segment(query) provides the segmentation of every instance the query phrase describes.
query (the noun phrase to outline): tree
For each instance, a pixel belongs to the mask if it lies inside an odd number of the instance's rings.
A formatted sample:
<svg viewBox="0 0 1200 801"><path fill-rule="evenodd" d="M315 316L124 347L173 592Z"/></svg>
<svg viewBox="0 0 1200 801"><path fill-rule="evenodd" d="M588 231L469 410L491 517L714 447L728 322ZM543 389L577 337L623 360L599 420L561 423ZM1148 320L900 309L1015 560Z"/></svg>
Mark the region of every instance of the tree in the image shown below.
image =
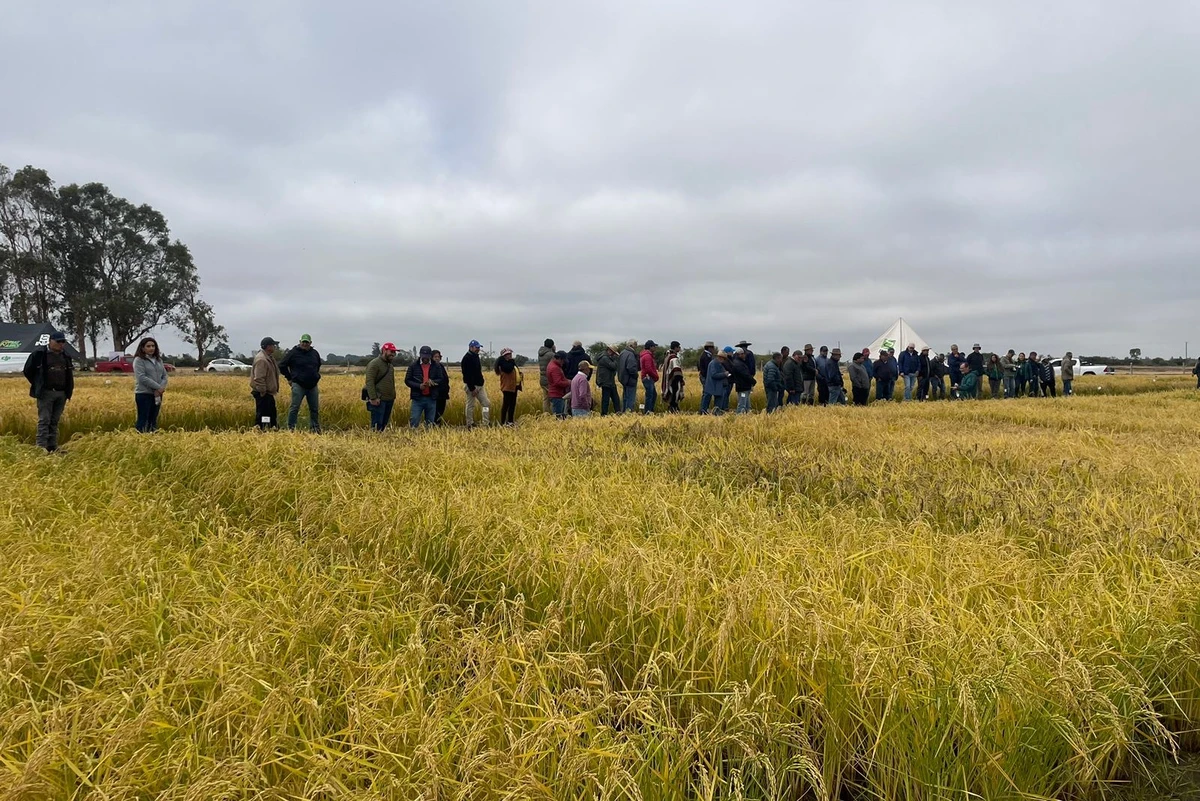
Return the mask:
<svg viewBox="0 0 1200 801"><path fill-rule="evenodd" d="M209 353L209 358L219 358L226 359L231 358L232 352L227 340L221 341L214 345Z"/></svg>
<svg viewBox="0 0 1200 801"><path fill-rule="evenodd" d="M1133 374L1133 364L1141 359L1142 352L1140 348L1131 348L1129 352L1130 362L1130 374Z"/></svg>
<svg viewBox="0 0 1200 801"><path fill-rule="evenodd" d="M381 344L378 342L374 342L372 346L371 357L373 358L377 357L381 355Z"/></svg>
<svg viewBox="0 0 1200 801"><path fill-rule="evenodd" d="M45 171L28 166L14 173L0 163L0 297L5 315L13 321L24 324L50 320L56 310L61 280L61 271L53 256L49 235L57 212L52 181Z"/></svg>
<svg viewBox="0 0 1200 801"><path fill-rule="evenodd" d="M228 350L228 338L223 326L216 323L212 306L198 296L198 288L193 284L188 290L181 304L170 314L170 321L180 332L184 340L197 348L199 367L204 368L205 356L210 347L223 343Z"/></svg>
<svg viewBox="0 0 1200 801"><path fill-rule="evenodd" d="M586 347L591 362L594 366L596 364L600 356L604 354L608 347L607 343L601 341L597 341Z"/></svg>
<svg viewBox="0 0 1200 801"><path fill-rule="evenodd" d="M515 365L519 367L523 367L531 361L529 357L521 354L516 354L514 358Z"/></svg>

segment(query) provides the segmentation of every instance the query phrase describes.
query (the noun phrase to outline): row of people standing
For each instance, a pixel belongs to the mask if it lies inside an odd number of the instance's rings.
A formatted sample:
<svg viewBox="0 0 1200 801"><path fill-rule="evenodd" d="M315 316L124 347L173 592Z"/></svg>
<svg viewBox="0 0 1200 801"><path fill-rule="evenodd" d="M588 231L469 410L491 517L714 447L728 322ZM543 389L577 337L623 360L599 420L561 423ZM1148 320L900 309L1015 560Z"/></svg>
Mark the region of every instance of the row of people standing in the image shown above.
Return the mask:
<svg viewBox="0 0 1200 801"><path fill-rule="evenodd" d="M620 413L631 413L638 410L638 389L640 383L644 396L641 412L648 414L655 413L660 397L670 412L678 411L684 396L684 377L681 357L682 345L677 341L672 341L662 362L658 362L655 351L658 346L653 340L646 340L639 355L637 340L616 344L608 344L592 366L590 356L579 341L574 342L570 351L556 350L554 340L547 338L538 352L540 384L543 394L543 412L561 417L585 416L598 407L601 416ZM582 370L586 370L585 378L590 379L593 371L596 376L596 386L600 391L599 403L592 403L590 385L585 396L575 397L572 393L577 383L581 394L587 381L575 382Z"/></svg>

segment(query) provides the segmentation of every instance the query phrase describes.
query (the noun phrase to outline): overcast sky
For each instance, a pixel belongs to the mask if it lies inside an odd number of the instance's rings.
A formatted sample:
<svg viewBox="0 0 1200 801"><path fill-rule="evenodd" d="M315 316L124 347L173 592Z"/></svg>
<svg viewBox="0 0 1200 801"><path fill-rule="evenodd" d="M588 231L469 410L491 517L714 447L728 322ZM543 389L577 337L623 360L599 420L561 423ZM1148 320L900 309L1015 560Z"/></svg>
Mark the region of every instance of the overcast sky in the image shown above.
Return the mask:
<svg viewBox="0 0 1200 801"><path fill-rule="evenodd" d="M752 340L760 353L782 344L866 345L901 315L938 350L970 339L996 349L1173 355L1200 350L1200 105L1200 3L1190 2L758 2L339 2L0 0L0 164L45 167L59 183L98 181L131 200L155 205L194 254L206 295L240 351L269 334L289 344L308 331L323 352L366 352L373 341L434 345L456 359L472 337L532 355L545 337L571 339Z"/></svg>

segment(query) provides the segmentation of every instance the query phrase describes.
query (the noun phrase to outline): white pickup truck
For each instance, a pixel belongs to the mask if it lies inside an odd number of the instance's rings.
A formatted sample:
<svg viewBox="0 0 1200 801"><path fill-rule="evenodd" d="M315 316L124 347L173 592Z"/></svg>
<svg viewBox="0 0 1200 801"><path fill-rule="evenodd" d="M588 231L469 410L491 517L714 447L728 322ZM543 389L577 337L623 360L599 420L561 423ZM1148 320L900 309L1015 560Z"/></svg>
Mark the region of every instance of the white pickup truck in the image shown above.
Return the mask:
<svg viewBox="0 0 1200 801"><path fill-rule="evenodd" d="M1074 377L1088 375L1115 374L1116 370L1110 366L1085 363L1078 359L1073 359L1076 363L1074 366ZM1062 369L1062 358L1056 358L1051 361L1055 371L1056 378L1061 379Z"/></svg>

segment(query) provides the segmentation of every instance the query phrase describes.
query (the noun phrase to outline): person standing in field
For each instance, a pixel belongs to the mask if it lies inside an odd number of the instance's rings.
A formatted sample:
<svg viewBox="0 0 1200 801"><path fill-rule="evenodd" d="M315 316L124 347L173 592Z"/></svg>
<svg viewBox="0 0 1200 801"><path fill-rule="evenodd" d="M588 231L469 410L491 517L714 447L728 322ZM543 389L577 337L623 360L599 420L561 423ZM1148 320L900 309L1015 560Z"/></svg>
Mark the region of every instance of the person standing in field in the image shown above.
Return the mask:
<svg viewBox="0 0 1200 801"><path fill-rule="evenodd" d="M590 381L592 370L591 364L586 359L579 363L576 376L570 380L570 394L571 416L576 417L586 417L590 415L593 402Z"/></svg>
<svg viewBox="0 0 1200 801"><path fill-rule="evenodd" d="M947 372L944 356L938 353L930 362L930 399L935 400L944 399L946 395L945 377Z"/></svg>
<svg viewBox="0 0 1200 801"><path fill-rule="evenodd" d="M737 355L739 356L747 366L750 377L754 378L757 373L756 356L750 349L751 344L744 339L735 347L741 349L741 353Z"/></svg>
<svg viewBox="0 0 1200 801"><path fill-rule="evenodd" d="M1043 356L1040 368L1040 381L1041 385L1040 390L1043 396L1048 397L1056 397L1056 387L1055 372L1052 364L1050 355L1048 354Z"/></svg>
<svg viewBox="0 0 1200 801"><path fill-rule="evenodd" d="M1200 359L1198 359L1195 364L1192 371L1193 375L1197 376L1197 389L1200 389Z"/></svg>
<svg viewBox="0 0 1200 801"><path fill-rule="evenodd" d="M828 404L829 400L829 386L827 378L827 368L829 359L827 346L822 345L815 360L817 389L817 401L819 405L824 406Z"/></svg>
<svg viewBox="0 0 1200 801"><path fill-rule="evenodd" d="M698 367L699 379L702 387L706 380L709 366L714 357L716 347L713 341L706 341L699 355Z"/></svg>
<svg viewBox="0 0 1200 801"><path fill-rule="evenodd" d="M782 408L785 389L783 374L783 357L782 352L774 352L768 361L764 363L762 374L766 398L766 410L768 414Z"/></svg>
<svg viewBox="0 0 1200 801"><path fill-rule="evenodd" d="M299 410L303 402L307 401L310 421L310 430L314 433L320 433L318 383L320 379L321 356L312 346L312 336L303 333L297 346L290 349L279 362L280 373L290 385L291 399L287 421L288 430L296 429Z"/></svg>
<svg viewBox="0 0 1200 801"><path fill-rule="evenodd" d="M62 332L53 331L46 345L37 347L27 359L22 371L30 386L30 395L37 403L38 416L36 444L51 454L58 449L58 434L59 424L67 402L72 398L74 384L72 360L65 351L66 337Z"/></svg>
<svg viewBox="0 0 1200 801"><path fill-rule="evenodd" d="M829 396L828 405L846 405L846 398L844 390L844 381L840 365L841 352L840 348L834 348L826 362L826 382L828 386Z"/></svg>
<svg viewBox="0 0 1200 801"><path fill-rule="evenodd" d="M618 370L617 379L622 388L623 396L623 412L632 413L636 408L637 385L639 369L639 357L635 354L636 340L627 340L627 342L618 359Z"/></svg>
<svg viewBox="0 0 1200 801"><path fill-rule="evenodd" d="M914 343L910 342L900 356L898 361L899 371L904 383L903 401L911 401L916 387L920 365L919 357Z"/></svg>
<svg viewBox="0 0 1200 801"><path fill-rule="evenodd" d="M1016 387L1014 397L1021 397L1025 395L1028 380L1027 375L1027 361L1025 353L1021 351L1018 355L1015 361L1015 374Z"/></svg>
<svg viewBox="0 0 1200 801"><path fill-rule="evenodd" d="M804 353L800 350L796 350L785 360L781 369L784 387L784 402L788 405L800 405L803 388L803 382L800 363Z"/></svg>
<svg viewBox="0 0 1200 801"><path fill-rule="evenodd" d="M875 378L874 363L871 358L871 352L869 348L864 348L861 352L863 357L862 360L862 364L866 371L870 380L874 382ZM868 385L868 397L870 389L869 384Z"/></svg>
<svg viewBox="0 0 1200 801"><path fill-rule="evenodd" d="M967 355L966 360L972 371L976 374L977 378L981 381L985 371L985 358L982 353L980 343L973 344L971 353Z"/></svg>
<svg viewBox="0 0 1200 801"><path fill-rule="evenodd" d="M920 351L918 358L918 380L917 397L918 401L925 401L928 397L931 373L931 369L929 353L929 347L925 345Z"/></svg>
<svg viewBox="0 0 1200 801"><path fill-rule="evenodd" d="M589 357L587 352L583 347L581 341L577 340L572 343L572 347L568 354L567 362L564 366L564 375L571 381L578 371L579 364L584 361L589 361Z"/></svg>
<svg viewBox="0 0 1200 801"><path fill-rule="evenodd" d="M423 424L427 427L432 426L436 419L436 400L438 389L442 383L448 381L448 376L443 366L432 360L432 350L427 344L419 348L419 360L410 365L407 371L404 383L410 389L410 428L417 428Z"/></svg>
<svg viewBox="0 0 1200 801"><path fill-rule="evenodd" d="M1029 385L1028 393L1030 397L1040 397L1041 369L1040 362L1038 355L1035 351L1030 351L1026 366L1026 373Z"/></svg>
<svg viewBox="0 0 1200 801"><path fill-rule="evenodd" d="M515 412L518 393L522 390L523 377L521 371L516 365L511 348L502 348L494 367L494 372L499 378L500 387L502 394L502 405L500 422L502 426L515 426Z"/></svg>
<svg viewBox="0 0 1200 801"><path fill-rule="evenodd" d="M1069 351L1064 354L1061 364L1062 392L1064 397L1073 395L1073 387L1074 369L1076 362L1073 358L1073 353Z"/></svg>
<svg viewBox="0 0 1200 801"><path fill-rule="evenodd" d="M995 354L991 354L986 362L985 371L988 381L990 393L992 399L998 399L1002 397L1003 371L999 356Z"/></svg>
<svg viewBox="0 0 1200 801"><path fill-rule="evenodd" d="M474 414L475 406L479 405L481 409L481 422L484 427L489 426L490 404L486 391L480 357L481 343L477 340L471 340L467 351L462 358L461 367L465 393L465 412L466 428L471 429L475 423Z"/></svg>
<svg viewBox="0 0 1200 801"><path fill-rule="evenodd" d="M647 340L639 357L639 371L645 395L643 414L652 414L655 410L657 395L657 385L660 377L657 367L654 350L658 345L652 340Z"/></svg>
<svg viewBox="0 0 1200 801"><path fill-rule="evenodd" d="M685 381L682 360L680 356L681 344L677 341L672 341L662 367L662 397L667 402L669 412L676 413L680 411L679 405L683 398Z"/></svg>
<svg viewBox="0 0 1200 801"><path fill-rule="evenodd" d="M746 414L751 411L750 396L753 388L757 381L751 373L750 368L745 358L745 349L739 346L731 357L727 368L732 378L733 388L737 393L738 399L735 414Z"/></svg>
<svg viewBox="0 0 1200 801"><path fill-rule="evenodd" d="M382 346L380 355L372 360L367 366L362 394L370 417L370 426L372 430L382 432L388 425L396 398L396 393L393 363L397 350L393 343L387 342Z"/></svg>
<svg viewBox="0 0 1200 801"><path fill-rule="evenodd" d="M252 365L250 382L251 393L255 400L257 424L260 430L277 428L277 413L276 396L279 391L280 370L274 355L279 343L271 337L266 337L261 340L261 350L255 355Z"/></svg>
<svg viewBox="0 0 1200 801"><path fill-rule="evenodd" d="M155 339L147 336L138 345L133 362L135 402L137 414L135 428L140 433L151 433L157 430L157 421L161 407L162 398L168 383L168 376Z"/></svg>
<svg viewBox="0 0 1200 801"><path fill-rule="evenodd" d="M564 419L568 413L565 399L569 395L571 387L571 381L565 378L564 367L567 360L567 353L563 351L558 351L547 367L548 392L553 414L560 419Z"/></svg>
<svg viewBox="0 0 1200 801"><path fill-rule="evenodd" d="M435 402L435 425L441 426L445 425L444 420L444 413L447 407L450 396L450 383L448 380L438 384ZM439 349L433 349L431 356L432 361L444 370L443 355Z"/></svg>
<svg viewBox="0 0 1200 801"><path fill-rule="evenodd" d="M1003 378L1004 392L1004 398L1015 398L1017 395L1017 362L1015 358L1015 350L1010 348L1004 356L1000 358L1000 364Z"/></svg>
<svg viewBox="0 0 1200 801"><path fill-rule="evenodd" d="M548 389L547 369L555 354L555 345L552 339L546 338L542 347L538 349L539 372L539 381L543 397L542 409L544 414L550 414L552 410Z"/></svg>
<svg viewBox="0 0 1200 801"><path fill-rule="evenodd" d="M978 385L978 377L970 368L969 364L964 360L959 363L960 374L957 392L960 400L974 399L977 397Z"/></svg>
<svg viewBox="0 0 1200 801"><path fill-rule="evenodd" d="M950 380L950 387L951 397L957 397L962 374L960 367L965 360L959 349L958 344L952 344L947 360L947 363Z"/></svg>
<svg viewBox="0 0 1200 801"><path fill-rule="evenodd" d="M609 344L597 359L596 376L596 383L601 392L600 416L608 416L610 405L613 413L618 415L621 411L621 401L617 389L616 377L618 368L619 353L616 345Z"/></svg>
<svg viewBox="0 0 1200 801"><path fill-rule="evenodd" d="M710 363L704 386L700 410L700 414L708 414L710 401L713 407L713 414L718 415L722 414L728 409L728 401L730 374L728 368L733 349L728 346L721 351L716 353Z"/></svg>
<svg viewBox="0 0 1200 801"><path fill-rule="evenodd" d="M805 344L800 361L800 374L802 383L800 403L810 406L816 404L818 393L818 366L813 353L813 348L812 344Z"/></svg>
<svg viewBox="0 0 1200 801"><path fill-rule="evenodd" d="M874 369L876 393L876 401L892 400L889 391L894 391L894 384L891 378L892 372L892 366L889 360L889 355L886 349L881 348L879 356L874 365Z"/></svg>
<svg viewBox="0 0 1200 801"><path fill-rule="evenodd" d="M864 406L868 405L870 389L870 378L865 366L866 358L865 354L857 351L852 357L852 361L848 368L852 390L853 404L857 406Z"/></svg>

